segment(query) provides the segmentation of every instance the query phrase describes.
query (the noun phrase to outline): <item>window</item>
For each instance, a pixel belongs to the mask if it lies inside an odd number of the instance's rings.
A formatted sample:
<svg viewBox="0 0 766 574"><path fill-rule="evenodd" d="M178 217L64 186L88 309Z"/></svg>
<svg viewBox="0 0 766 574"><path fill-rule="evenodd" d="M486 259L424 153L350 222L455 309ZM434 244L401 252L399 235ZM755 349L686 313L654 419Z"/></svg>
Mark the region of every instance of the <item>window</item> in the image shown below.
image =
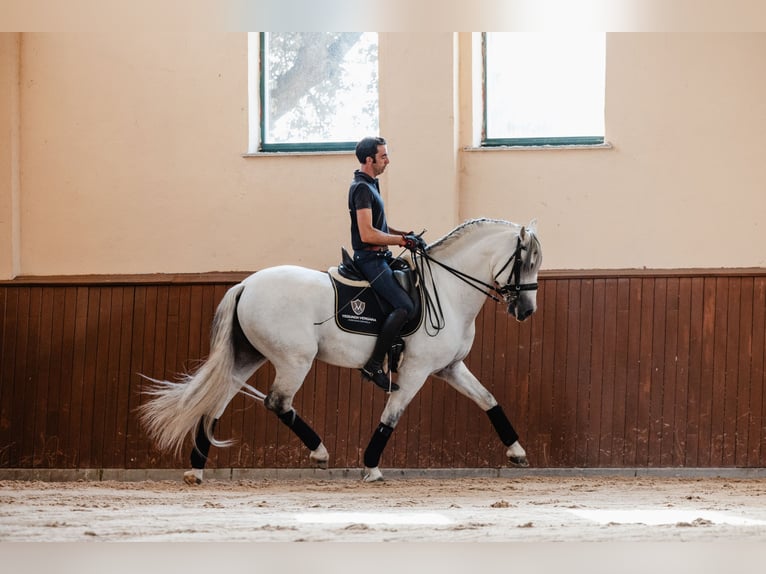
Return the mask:
<svg viewBox="0 0 766 574"><path fill-rule="evenodd" d="M257 146L250 145L252 151L284 151L341 150L353 149L356 142L363 137L378 134L378 33L336 33L268 32L259 34L259 129Z"/></svg>
<svg viewBox="0 0 766 574"><path fill-rule="evenodd" d="M484 33L482 42L484 81L483 97L484 103L482 146L511 145L567 145L572 144L595 145L604 143L605 49L605 33L556 34L552 33Z"/></svg>

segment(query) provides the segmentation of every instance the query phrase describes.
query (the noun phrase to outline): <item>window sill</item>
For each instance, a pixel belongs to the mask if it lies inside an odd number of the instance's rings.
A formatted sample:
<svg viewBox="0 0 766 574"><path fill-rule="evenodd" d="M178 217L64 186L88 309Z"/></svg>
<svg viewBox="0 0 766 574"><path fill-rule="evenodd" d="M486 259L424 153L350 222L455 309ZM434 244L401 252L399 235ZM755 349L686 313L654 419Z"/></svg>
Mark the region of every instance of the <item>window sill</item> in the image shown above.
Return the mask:
<svg viewBox="0 0 766 574"><path fill-rule="evenodd" d="M598 144L557 144L535 145L512 145L482 146L476 147L472 146L463 148L463 151L470 152L484 152L507 151L527 151L550 150L596 150L613 149L611 142L606 141Z"/></svg>
<svg viewBox="0 0 766 574"><path fill-rule="evenodd" d="M241 157L246 158L283 157L310 156L323 156L346 155L350 155L354 154L354 150L321 150L283 151L264 151L243 153Z"/></svg>

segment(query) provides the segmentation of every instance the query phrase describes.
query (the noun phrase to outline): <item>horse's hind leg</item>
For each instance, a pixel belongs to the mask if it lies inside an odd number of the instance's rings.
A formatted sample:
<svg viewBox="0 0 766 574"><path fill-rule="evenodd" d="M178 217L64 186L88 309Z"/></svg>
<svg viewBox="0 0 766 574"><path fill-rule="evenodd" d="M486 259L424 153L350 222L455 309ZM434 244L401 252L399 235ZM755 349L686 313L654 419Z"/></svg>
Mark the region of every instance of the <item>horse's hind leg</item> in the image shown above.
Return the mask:
<svg viewBox="0 0 766 574"><path fill-rule="evenodd" d="M468 369L462 361L449 366L434 375L441 378L462 394L475 402L486 413L499 437L507 448L506 455L511 465L521 467L529 466L525 451L519 442L519 437L503 410L494 397Z"/></svg>
<svg viewBox="0 0 766 574"><path fill-rule="evenodd" d="M302 442L310 451L310 459L320 468L327 468L329 458L329 454L320 437L306 421L301 418L292 406L293 398L301 386L311 366L313 355L305 360L292 361L288 364L275 364L277 375L273 385L264 402L265 407L276 414L282 423L286 425Z"/></svg>
<svg viewBox="0 0 766 574"><path fill-rule="evenodd" d="M265 357L249 343L242 331L236 312L232 328L233 343L235 350L235 378L244 384L266 361ZM201 417L198 425L194 443L190 456L191 470L185 471L183 479L186 484L193 485L198 485L202 483L204 469L208 460L211 443L205 429L208 418ZM213 433L219 419L225 410L225 408L213 417L211 431ZM233 389L225 404L228 405L240 389Z"/></svg>

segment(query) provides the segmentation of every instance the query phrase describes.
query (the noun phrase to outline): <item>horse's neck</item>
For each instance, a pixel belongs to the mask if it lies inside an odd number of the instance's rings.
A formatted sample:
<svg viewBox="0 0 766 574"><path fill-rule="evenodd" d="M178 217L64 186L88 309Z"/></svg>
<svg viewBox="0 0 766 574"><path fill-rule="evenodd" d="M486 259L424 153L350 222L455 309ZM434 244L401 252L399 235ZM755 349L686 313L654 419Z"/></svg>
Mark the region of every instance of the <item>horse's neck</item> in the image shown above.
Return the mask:
<svg viewBox="0 0 766 574"><path fill-rule="evenodd" d="M489 285L493 284L492 268L498 256L498 249L507 239L503 239L503 231L508 232L508 228L477 229L470 235L458 238L452 243L432 254L435 259L450 267L483 283ZM478 313L486 300L486 288L480 286L476 288L451 276L447 270L441 269L439 275L439 283L443 284L446 282L455 283L454 293L458 299L470 309Z"/></svg>

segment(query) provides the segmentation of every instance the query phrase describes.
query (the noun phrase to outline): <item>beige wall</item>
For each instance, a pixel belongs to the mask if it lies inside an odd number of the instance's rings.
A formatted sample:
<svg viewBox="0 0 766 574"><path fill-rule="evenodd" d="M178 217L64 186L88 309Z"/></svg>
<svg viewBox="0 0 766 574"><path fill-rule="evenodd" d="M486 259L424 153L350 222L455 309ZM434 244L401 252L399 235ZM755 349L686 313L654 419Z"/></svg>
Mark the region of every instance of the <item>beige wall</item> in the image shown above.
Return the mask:
<svg viewBox="0 0 766 574"><path fill-rule="evenodd" d="M20 227L19 206L20 198L19 171L20 163L18 155L20 150L19 127L19 63L20 33L0 33L0 279L17 276L20 268L19 251L20 239L19 235Z"/></svg>
<svg viewBox="0 0 766 574"><path fill-rule="evenodd" d="M0 276L108 273L201 272L215 270L253 270L282 262L324 268L337 262L340 245L348 244L347 186L356 163L351 154L243 157L248 145L247 36L243 34L60 34L0 34L0 234ZM426 229L432 241L469 216L500 217L522 222L538 217L547 269L651 267L765 267L766 161L766 76L762 73L766 34L609 34L607 53L607 136L613 149L574 150L471 151L471 57L470 34L432 33L424 34L380 34L381 133L389 139L392 163L382 180L391 223L400 228ZM20 45L20 109L8 112L15 72L4 48ZM20 237L14 241L7 214L12 211L14 160L19 174ZM12 159L14 121L19 127L20 155ZM12 265L14 249L21 263Z"/></svg>

